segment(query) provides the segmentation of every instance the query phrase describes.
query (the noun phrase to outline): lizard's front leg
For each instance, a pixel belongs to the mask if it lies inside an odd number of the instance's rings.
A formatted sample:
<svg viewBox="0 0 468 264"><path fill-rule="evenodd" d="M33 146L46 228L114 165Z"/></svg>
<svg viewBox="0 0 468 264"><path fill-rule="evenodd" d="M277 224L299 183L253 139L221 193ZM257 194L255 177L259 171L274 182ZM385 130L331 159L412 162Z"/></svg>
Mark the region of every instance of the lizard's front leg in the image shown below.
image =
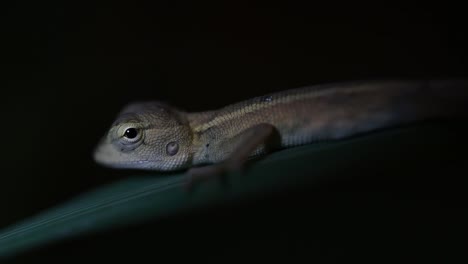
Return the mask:
<svg viewBox="0 0 468 264"><path fill-rule="evenodd" d="M263 143L265 147L265 151L269 151L278 144L279 134L277 130L273 125L263 123L254 126L246 130L240 134L240 139L231 155L226 159L219 163L202 167L197 167L189 169L188 174L187 187L190 191L196 182L216 177L223 177L227 172L239 171L243 169L246 161L253 151Z"/></svg>

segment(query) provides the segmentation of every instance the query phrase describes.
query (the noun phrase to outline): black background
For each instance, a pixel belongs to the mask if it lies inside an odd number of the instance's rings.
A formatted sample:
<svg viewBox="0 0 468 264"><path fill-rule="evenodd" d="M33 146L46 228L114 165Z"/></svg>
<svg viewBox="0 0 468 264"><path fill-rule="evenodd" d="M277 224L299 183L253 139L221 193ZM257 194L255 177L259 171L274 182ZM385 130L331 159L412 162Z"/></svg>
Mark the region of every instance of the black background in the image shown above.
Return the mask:
<svg viewBox="0 0 468 264"><path fill-rule="evenodd" d="M122 176L127 172L107 170L96 165L91 158L93 148L121 107L133 100L162 100L192 111L211 109L264 93L324 82L361 79L467 77L467 43L463 8L440 3L415 6L396 6L390 1L380 1L378 5L348 6L332 3L327 6L312 2L306 5L287 1L280 4L235 1L204 5L177 1L155 1L151 4L132 2L105 4L61 1L57 4L38 1L34 3L10 2L1 9L2 74L1 95L2 124L1 133L0 228L91 188Z"/></svg>

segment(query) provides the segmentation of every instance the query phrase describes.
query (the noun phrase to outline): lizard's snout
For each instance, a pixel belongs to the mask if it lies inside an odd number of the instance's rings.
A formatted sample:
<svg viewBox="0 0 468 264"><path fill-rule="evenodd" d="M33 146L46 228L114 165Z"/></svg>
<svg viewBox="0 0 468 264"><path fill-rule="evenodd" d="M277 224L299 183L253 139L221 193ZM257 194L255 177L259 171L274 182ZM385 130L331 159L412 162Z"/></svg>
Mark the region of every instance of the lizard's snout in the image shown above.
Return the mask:
<svg viewBox="0 0 468 264"><path fill-rule="evenodd" d="M99 142L93 151L93 160L97 163L102 165L106 165L109 161L109 160L112 155L111 150L109 144L107 144L106 139L104 136Z"/></svg>

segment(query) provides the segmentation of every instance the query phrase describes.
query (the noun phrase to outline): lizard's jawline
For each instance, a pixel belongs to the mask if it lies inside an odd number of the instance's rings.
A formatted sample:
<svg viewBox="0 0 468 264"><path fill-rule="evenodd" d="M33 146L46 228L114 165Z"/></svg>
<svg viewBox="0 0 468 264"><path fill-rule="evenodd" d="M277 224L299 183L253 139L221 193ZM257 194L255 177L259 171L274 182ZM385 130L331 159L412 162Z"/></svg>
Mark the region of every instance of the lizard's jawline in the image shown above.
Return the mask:
<svg viewBox="0 0 468 264"><path fill-rule="evenodd" d="M169 171L156 166L150 165L155 163L162 162L162 160L139 160L137 161L129 161L123 162L111 163L101 162L101 164L107 167L119 169L131 169L146 170L150 170Z"/></svg>

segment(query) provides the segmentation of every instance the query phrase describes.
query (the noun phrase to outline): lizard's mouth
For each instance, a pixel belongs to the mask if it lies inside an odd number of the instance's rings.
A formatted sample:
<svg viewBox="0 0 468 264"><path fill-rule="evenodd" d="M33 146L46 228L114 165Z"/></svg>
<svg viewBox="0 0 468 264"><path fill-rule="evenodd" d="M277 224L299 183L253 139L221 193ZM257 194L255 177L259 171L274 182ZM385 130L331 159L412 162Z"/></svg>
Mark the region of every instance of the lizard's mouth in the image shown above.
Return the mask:
<svg viewBox="0 0 468 264"><path fill-rule="evenodd" d="M122 159L122 154L116 151L104 136L101 140L95 149L94 148L93 157L94 161L99 164L106 167L116 167L125 163L126 161Z"/></svg>
<svg viewBox="0 0 468 264"><path fill-rule="evenodd" d="M100 144L96 147L93 153L93 158L95 162L103 166L111 168L143 169L150 169L154 168L156 164L163 162L161 159L140 159L136 157L130 157L127 155L117 151L111 144L106 144L106 141L103 139Z"/></svg>

